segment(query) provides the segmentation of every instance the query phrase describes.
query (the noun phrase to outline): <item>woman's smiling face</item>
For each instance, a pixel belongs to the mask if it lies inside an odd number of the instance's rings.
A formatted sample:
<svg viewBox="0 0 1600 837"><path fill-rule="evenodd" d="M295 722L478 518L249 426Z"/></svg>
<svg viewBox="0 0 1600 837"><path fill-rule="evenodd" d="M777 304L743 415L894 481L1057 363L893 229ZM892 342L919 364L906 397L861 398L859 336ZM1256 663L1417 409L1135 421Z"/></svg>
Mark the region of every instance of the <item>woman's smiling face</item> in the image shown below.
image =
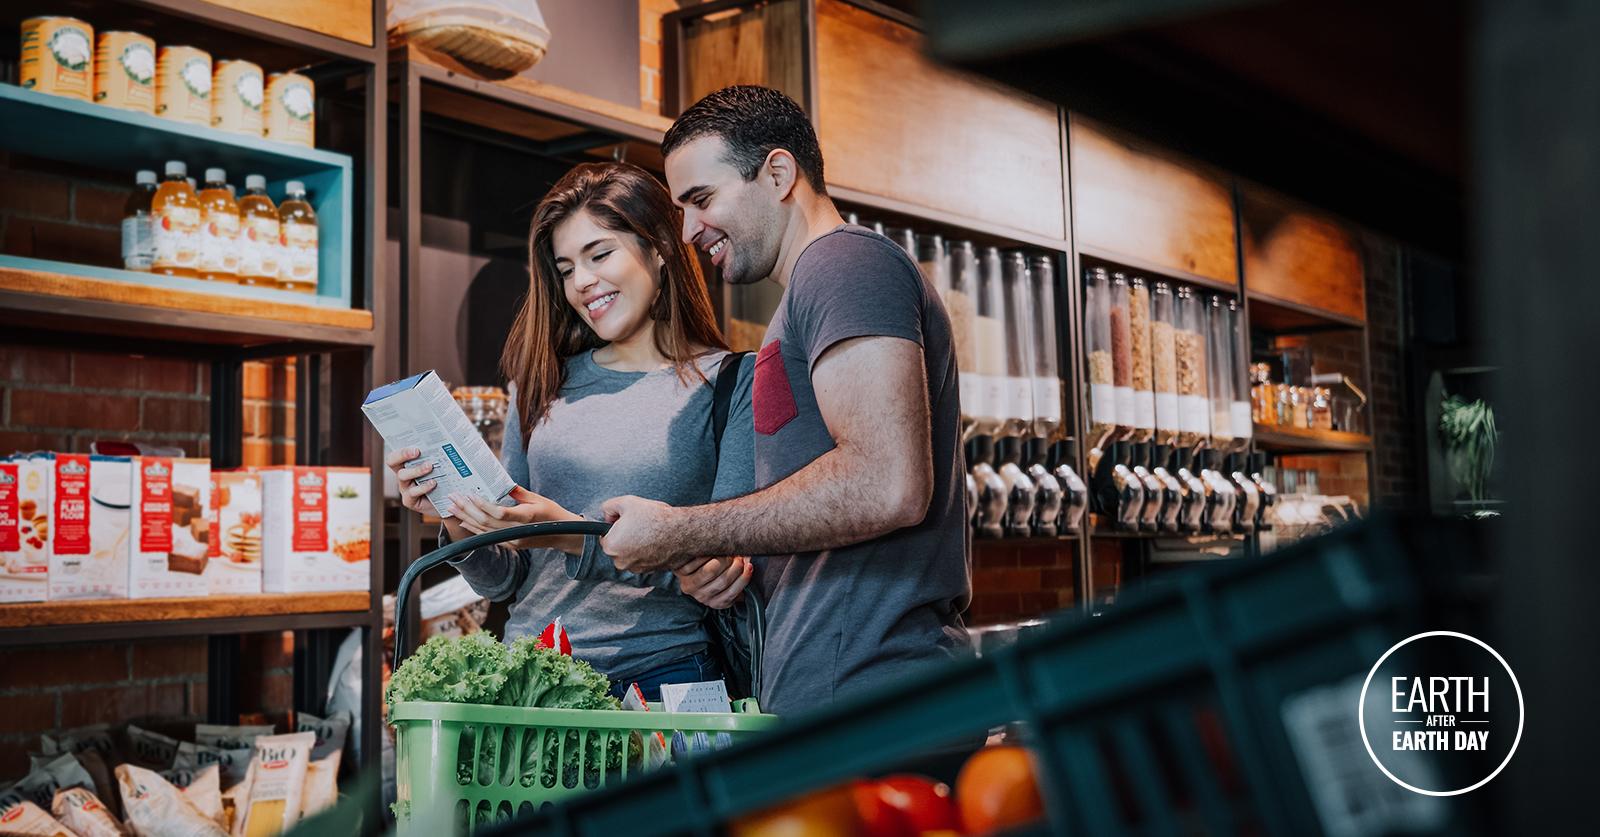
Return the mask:
<svg viewBox="0 0 1600 837"><path fill-rule="evenodd" d="M615 232L599 225L587 210L581 210L554 227L551 242L556 266L562 280L563 292L568 302L598 337L607 342L625 341L649 324L650 311L659 291L660 266L655 255L647 252L633 234Z"/></svg>

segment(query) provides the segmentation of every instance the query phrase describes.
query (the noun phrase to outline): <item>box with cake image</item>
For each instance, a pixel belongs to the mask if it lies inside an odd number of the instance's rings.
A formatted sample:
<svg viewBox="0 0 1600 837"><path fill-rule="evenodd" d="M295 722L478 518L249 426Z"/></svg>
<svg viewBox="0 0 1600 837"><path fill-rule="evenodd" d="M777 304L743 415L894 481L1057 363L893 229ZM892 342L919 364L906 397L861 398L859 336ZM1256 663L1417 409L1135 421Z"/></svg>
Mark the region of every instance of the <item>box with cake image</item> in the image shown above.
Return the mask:
<svg viewBox="0 0 1600 837"><path fill-rule="evenodd" d="M208 595L209 585L204 575L209 562L210 520L210 465L208 460L146 456L135 459L132 471L131 545L129 591L130 598L189 597Z"/></svg>
<svg viewBox="0 0 1600 837"><path fill-rule="evenodd" d="M46 454L17 455L0 461L0 602L34 602L46 600L48 594L49 536L53 474L53 459Z"/></svg>
<svg viewBox="0 0 1600 837"><path fill-rule="evenodd" d="M271 593L290 593L365 590L370 589L371 473L367 468L339 467L277 467L260 469L263 503L263 591Z"/></svg>
<svg viewBox="0 0 1600 837"><path fill-rule="evenodd" d="M52 453L52 516L49 534L48 600L112 599L128 597L130 538L130 508L132 501L132 459L128 457Z"/></svg>
<svg viewBox="0 0 1600 837"><path fill-rule="evenodd" d="M203 575L210 593L216 595L258 594L262 592L262 504L261 481L259 474L246 470L212 470L210 479L208 558Z"/></svg>

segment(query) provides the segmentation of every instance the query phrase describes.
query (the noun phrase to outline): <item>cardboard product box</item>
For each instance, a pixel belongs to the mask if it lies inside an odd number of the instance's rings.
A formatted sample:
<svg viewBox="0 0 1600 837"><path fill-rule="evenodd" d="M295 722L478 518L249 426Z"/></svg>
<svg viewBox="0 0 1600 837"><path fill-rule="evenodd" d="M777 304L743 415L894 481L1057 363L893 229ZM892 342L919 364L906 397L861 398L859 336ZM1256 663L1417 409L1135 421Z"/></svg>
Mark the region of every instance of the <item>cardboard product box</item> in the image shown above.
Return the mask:
<svg viewBox="0 0 1600 837"><path fill-rule="evenodd" d="M52 508L52 460L48 455L13 456L0 462L0 602L32 602L47 600L49 558L48 541Z"/></svg>
<svg viewBox="0 0 1600 837"><path fill-rule="evenodd" d="M130 598L207 596L210 586L204 575L210 560L210 462L205 459L136 457L132 469L131 545L129 591Z"/></svg>
<svg viewBox="0 0 1600 837"><path fill-rule="evenodd" d="M370 589L370 496L371 472L364 468L308 467L261 468L263 505L263 591L271 593L289 593L364 590Z"/></svg>
<svg viewBox="0 0 1600 837"><path fill-rule="evenodd" d="M423 481L431 480L439 484L428 496L440 517L447 517L448 496L453 493L474 494L504 506L515 505L508 497L515 485L493 452L433 370L373 390L362 405L363 412L391 450L417 448L422 456L407 463L411 468L426 462L434 466Z"/></svg>
<svg viewBox="0 0 1600 837"><path fill-rule="evenodd" d="M191 520L191 528L198 540L200 530L205 528L208 559L203 575L211 595L258 594L262 592L262 495L260 474L244 470L213 470L210 475L209 518L203 522Z"/></svg>
<svg viewBox="0 0 1600 837"><path fill-rule="evenodd" d="M126 598L128 594L130 540L130 508L132 500L132 459L128 457L58 453L53 455L53 515L49 535L48 599L59 600Z"/></svg>

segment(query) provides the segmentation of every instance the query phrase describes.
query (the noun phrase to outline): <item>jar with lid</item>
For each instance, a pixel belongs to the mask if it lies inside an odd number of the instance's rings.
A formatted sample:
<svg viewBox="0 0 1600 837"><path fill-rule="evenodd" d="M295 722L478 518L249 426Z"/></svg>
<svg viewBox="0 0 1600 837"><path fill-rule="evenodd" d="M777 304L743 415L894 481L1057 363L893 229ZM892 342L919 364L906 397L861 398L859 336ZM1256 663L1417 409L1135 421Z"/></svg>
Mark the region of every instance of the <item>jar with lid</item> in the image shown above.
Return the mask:
<svg viewBox="0 0 1600 837"><path fill-rule="evenodd" d="M501 388L489 386L461 386L452 389L452 396L498 458L504 433L504 424L507 413L507 395Z"/></svg>
<svg viewBox="0 0 1600 837"><path fill-rule="evenodd" d="M1098 448L1115 429L1118 419L1114 382L1114 367L1112 355L1110 308L1110 276L1104 269L1094 268L1085 272L1085 327L1087 347L1089 419L1090 430L1086 443L1088 448Z"/></svg>
<svg viewBox="0 0 1600 837"><path fill-rule="evenodd" d="M1293 388L1285 383L1274 384L1275 402L1276 424L1283 426L1292 426L1293 420Z"/></svg>
<svg viewBox="0 0 1600 837"><path fill-rule="evenodd" d="M951 243L949 256L950 290L941 296L950 321L957 362L959 395L964 432L971 427L972 421L982 413L980 402L983 392L977 352L976 296L978 289L978 266L976 249L970 240Z"/></svg>
<svg viewBox="0 0 1600 837"><path fill-rule="evenodd" d="M1155 443L1166 445L1176 441L1180 424L1176 366L1174 298L1170 286L1165 281L1155 281L1153 288L1151 303L1150 338L1151 372L1155 417Z"/></svg>
<svg viewBox="0 0 1600 837"><path fill-rule="evenodd" d="M1253 435L1253 412L1249 392L1249 384L1246 367L1245 336L1242 332L1242 320L1238 299L1230 297L1227 301L1226 319L1228 330L1228 376L1232 391L1230 418L1236 448L1243 450Z"/></svg>
<svg viewBox="0 0 1600 837"><path fill-rule="evenodd" d="M1270 382L1270 367L1263 362L1250 365L1252 408L1252 423L1271 425L1276 423L1275 389Z"/></svg>
<svg viewBox="0 0 1600 837"><path fill-rule="evenodd" d="M978 290L976 302L976 360L979 373L979 384L984 389L977 402L978 411L975 415L979 433L993 433L1000 429L1006 418L1008 400L1006 388L1009 364L1005 323L1005 298L1002 274L1002 259L998 248L988 247L983 252L978 265Z"/></svg>
<svg viewBox="0 0 1600 837"><path fill-rule="evenodd" d="M1210 421L1207 384L1206 333L1206 317L1201 300L1197 299L1189 287L1181 286L1177 290L1175 300L1177 322L1174 334L1177 387L1179 400L1180 424L1179 444L1190 448L1202 441L1210 434Z"/></svg>
<svg viewBox="0 0 1600 837"><path fill-rule="evenodd" d="M1035 347L1035 362L1032 382L1035 423L1034 434L1046 440L1054 440L1062 425L1063 404L1059 364L1058 336L1055 316L1054 285L1054 262L1047 256L1037 255L1029 261L1029 277L1033 299L1033 325L1032 334Z"/></svg>
<svg viewBox="0 0 1600 837"><path fill-rule="evenodd" d="M1134 391L1132 384L1132 332L1129 317L1129 303L1130 289L1126 276L1120 272L1112 273L1108 301L1114 390L1119 438L1125 437L1133 430L1136 420L1136 411Z"/></svg>
<svg viewBox="0 0 1600 837"><path fill-rule="evenodd" d="M1005 430L1012 435L1030 433L1035 416L1033 404L1033 379L1037 361L1037 345L1033 335L1034 325L1034 304L1026 257L1021 251L1009 251L1003 255L1002 284L1004 294L1003 320L1006 338Z"/></svg>
<svg viewBox="0 0 1600 837"><path fill-rule="evenodd" d="M1305 429L1310 427L1309 416L1309 410L1311 395L1308 387L1297 386L1291 388L1290 393L1291 419L1289 424L1296 428Z"/></svg>
<svg viewBox="0 0 1600 837"><path fill-rule="evenodd" d="M1151 298L1146 280L1141 277L1134 277L1129 281L1127 305L1131 368L1130 377L1134 400L1134 413L1132 421L1135 441L1149 441L1155 436L1155 401L1153 377L1151 332Z"/></svg>
<svg viewBox="0 0 1600 837"><path fill-rule="evenodd" d="M1314 429L1327 430L1332 430L1332 412L1330 394L1330 389L1319 386L1312 389L1312 397L1309 408L1309 426Z"/></svg>

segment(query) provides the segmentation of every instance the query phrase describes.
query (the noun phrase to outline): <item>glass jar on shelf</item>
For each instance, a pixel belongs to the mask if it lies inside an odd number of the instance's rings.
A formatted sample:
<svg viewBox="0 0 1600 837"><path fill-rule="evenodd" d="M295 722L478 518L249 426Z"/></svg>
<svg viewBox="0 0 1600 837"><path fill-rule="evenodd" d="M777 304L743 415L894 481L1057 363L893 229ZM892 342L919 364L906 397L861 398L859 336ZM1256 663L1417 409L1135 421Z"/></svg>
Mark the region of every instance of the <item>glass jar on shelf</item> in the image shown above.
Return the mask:
<svg viewBox="0 0 1600 837"><path fill-rule="evenodd" d="M1231 332L1226 304L1222 296L1214 294L1209 297L1206 306L1207 340L1206 344L1208 391L1210 411L1210 436L1217 450L1227 450L1232 444L1235 435L1232 428L1233 376L1231 367L1232 353L1230 349Z"/></svg>
<svg viewBox="0 0 1600 837"><path fill-rule="evenodd" d="M507 397L505 391L498 387L488 386L460 386L452 389L452 396L498 458L504 431L504 423L507 413Z"/></svg>
<svg viewBox="0 0 1600 837"><path fill-rule="evenodd" d="M1270 381L1270 366L1263 362L1250 365L1252 413L1252 421L1257 424L1270 425L1277 423L1276 406L1276 389Z"/></svg>
<svg viewBox="0 0 1600 837"><path fill-rule="evenodd" d="M1206 317L1202 301L1195 297L1191 289L1181 285L1176 291L1175 306L1177 318L1174 337L1176 364L1177 389L1179 400L1180 424L1179 445L1190 447L1203 441L1210 434L1206 348Z"/></svg>
<svg viewBox="0 0 1600 837"><path fill-rule="evenodd" d="M1119 422L1115 395L1110 312L1110 277L1104 269L1095 268L1085 272L1085 326L1087 349L1087 372L1090 428L1086 443L1088 448L1098 448Z"/></svg>
<svg viewBox="0 0 1600 837"><path fill-rule="evenodd" d="M1311 396L1309 388L1302 386L1291 387L1290 395L1291 417L1289 424L1293 427L1299 429L1306 429L1310 428L1309 415L1310 400Z"/></svg>
<svg viewBox="0 0 1600 837"><path fill-rule="evenodd" d="M951 283L949 292L943 294L943 300L950 322L957 363L959 396L964 432L983 412L979 401L983 397L982 374L978 359L978 347L977 298L979 287L977 250L971 241L957 241L950 244L948 266Z"/></svg>
<svg viewBox="0 0 1600 837"><path fill-rule="evenodd" d="M1327 430L1332 430L1332 410L1329 388L1317 386L1312 389L1312 398L1309 409L1309 425L1312 429Z"/></svg>
<svg viewBox="0 0 1600 837"><path fill-rule="evenodd" d="M1153 287L1151 306L1150 339L1152 386L1154 392L1156 439L1157 444L1170 444L1176 441L1180 426L1180 420L1177 384L1174 298L1168 282L1156 281Z"/></svg>
<svg viewBox="0 0 1600 837"><path fill-rule="evenodd" d="M1114 392L1119 438L1127 436L1134 428L1136 420L1135 396L1132 381L1132 331L1129 316L1129 285L1125 274L1112 273L1108 301Z"/></svg>
<svg viewBox="0 0 1600 837"><path fill-rule="evenodd" d="M1132 421L1135 441L1149 441L1156 433L1151 334L1151 297L1146 280L1141 277L1134 277L1129 281L1127 305L1131 367L1130 378L1134 401L1134 415Z"/></svg>

